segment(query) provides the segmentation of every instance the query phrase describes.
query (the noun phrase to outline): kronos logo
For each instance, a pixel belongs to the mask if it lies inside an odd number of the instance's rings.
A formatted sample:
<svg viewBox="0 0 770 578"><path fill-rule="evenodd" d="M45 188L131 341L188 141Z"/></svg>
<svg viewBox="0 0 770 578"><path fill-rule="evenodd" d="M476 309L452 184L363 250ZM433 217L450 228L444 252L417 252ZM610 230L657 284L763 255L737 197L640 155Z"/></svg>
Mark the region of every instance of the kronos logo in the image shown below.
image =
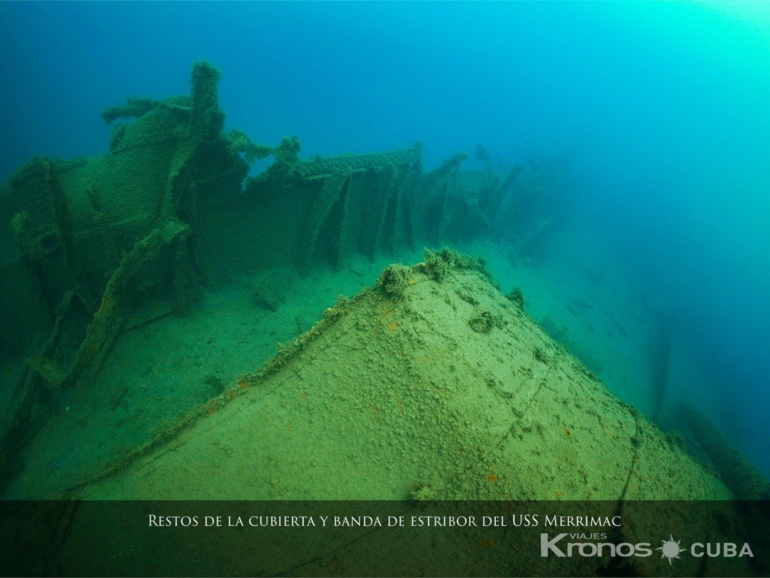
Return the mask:
<svg viewBox="0 0 770 578"><path fill-rule="evenodd" d="M571 557L577 555L584 557L601 557L607 555L611 557L647 557L653 554L652 544L644 542L633 544L626 542L618 544L606 542L561 542L566 536L579 537L575 534L561 533L550 539L547 533L541 533L541 557L548 557L551 553L558 557ZM694 557L701 557L705 555L712 557L733 557L754 556L748 543L744 543L740 550L736 543L711 543L705 544L696 542L691 545L690 554ZM666 558L671 565L672 559L678 559L680 553L688 551L680 546L681 541L675 541L671 535L668 540L661 540L662 546L655 549L661 552L661 558Z"/></svg>

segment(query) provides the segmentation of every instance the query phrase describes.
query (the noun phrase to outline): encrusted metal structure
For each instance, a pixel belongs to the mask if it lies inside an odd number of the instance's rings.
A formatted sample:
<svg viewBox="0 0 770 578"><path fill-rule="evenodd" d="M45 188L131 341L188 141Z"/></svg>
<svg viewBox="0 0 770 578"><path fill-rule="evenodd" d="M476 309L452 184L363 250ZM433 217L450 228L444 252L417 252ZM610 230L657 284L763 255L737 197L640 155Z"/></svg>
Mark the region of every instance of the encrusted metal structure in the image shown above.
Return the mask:
<svg viewBox="0 0 770 578"><path fill-rule="evenodd" d="M373 258L379 253L396 255L402 248L435 245L489 233L501 200L519 169L501 182L490 178L478 192L458 188L457 171L467 155L459 153L432 172L423 173L421 144L400 151L301 160L299 139L287 137L276 147L255 144L240 130L223 133L224 115L218 104L219 71L205 61L193 66L191 94L163 101L131 98L125 106L109 107L101 114L107 123L129 118L114 125L109 154L67 161L33 158L0 188L0 316L3 356L25 360L15 386L3 391L1 479L12 473L11 456L36 431L35 424L45 420L46 400L57 391L96 378L118 335L127 328L140 326L173 311L183 310L203 287L224 283L233 275L248 275L290 263L303 274L322 262L340 269L353 252ZM275 160L262 174L249 178L250 162L270 156Z"/></svg>

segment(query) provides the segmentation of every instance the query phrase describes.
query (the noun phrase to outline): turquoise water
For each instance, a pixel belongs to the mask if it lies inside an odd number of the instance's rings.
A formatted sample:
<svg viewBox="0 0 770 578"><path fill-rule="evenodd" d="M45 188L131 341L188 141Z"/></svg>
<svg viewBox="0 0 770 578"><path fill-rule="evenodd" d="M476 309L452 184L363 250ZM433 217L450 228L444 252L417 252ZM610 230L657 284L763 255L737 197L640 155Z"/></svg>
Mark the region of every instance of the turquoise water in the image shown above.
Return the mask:
<svg viewBox="0 0 770 578"><path fill-rule="evenodd" d="M770 398L770 234L766 223L770 222L770 15L764 3L700 4L641 3L260 3L0 4L0 180L5 180L33 155L66 158L106 153L111 135L98 113L106 106L123 103L128 96L164 97L189 93L190 64L204 57L221 70L220 105L227 115L225 130L238 127L259 143L278 143L284 135L300 135L303 157L400 150L422 141L426 171L460 150L470 155L463 168L480 170L488 165L474 153L479 142L501 172L522 162L531 181L553 193L552 214L565 223L541 250L518 253L517 268L491 259L492 268L507 292L509 282L522 283L531 314L565 339L617 394L653 413L655 393L639 369L647 335L633 335L629 319L673 318L661 423L676 427L668 413L680 398L697 404L766 475L770 473L770 445L765 424ZM49 466L59 470L77 458L70 444ZM517 235L498 222L502 255ZM601 354L611 340L615 363Z"/></svg>

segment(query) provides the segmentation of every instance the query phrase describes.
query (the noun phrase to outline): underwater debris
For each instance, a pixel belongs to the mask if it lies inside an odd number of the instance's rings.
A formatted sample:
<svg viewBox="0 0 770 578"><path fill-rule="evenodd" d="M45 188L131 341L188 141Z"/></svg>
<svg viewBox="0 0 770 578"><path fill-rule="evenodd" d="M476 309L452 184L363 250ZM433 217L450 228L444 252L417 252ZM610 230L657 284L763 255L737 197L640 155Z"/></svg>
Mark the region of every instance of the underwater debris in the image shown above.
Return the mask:
<svg viewBox="0 0 770 578"><path fill-rule="evenodd" d="M204 60L194 64L191 78L192 86L192 97L191 128L196 131L200 131L200 136L206 140L214 140L223 130L225 116L223 111L219 108L218 91L217 86L221 76L221 72L208 62Z"/></svg>
<svg viewBox="0 0 770 578"><path fill-rule="evenodd" d="M445 174L422 175L420 148L377 155L349 155L328 159L299 160L300 143L298 137L285 137L277 148L257 144L235 128L227 136L221 133L222 114L216 98L219 72L207 63L199 63L193 76L193 98L134 104L137 122L117 127L114 154L86 160L79 167L58 163L35 163L43 187L8 187L13 229L28 258L40 264L40 281L51 281L51 310L64 301L61 292L72 287L88 322L77 325L83 332L75 363L64 363L62 335L53 331L50 348L28 374L37 382L83 384L79 374L94 377L117 335L127 327L142 326L154 299L164 299L163 311L177 310L186 290L205 283L209 269L224 263L233 270L259 274L271 267L324 261L339 265L344 250L374 257L378 250L394 252L416 240L434 244L430 201L438 199L448 210L437 217L447 220L459 201L456 174L463 155L454 156ZM421 271L446 284L419 283L410 293L435 291L454 303L453 295L477 307L490 293L485 284L478 293L452 286L478 282L478 275L454 275L460 271L476 271L491 280L483 261L446 248L427 252ZM213 380L207 385L231 398L276 372L348 311L352 301L341 297L316 325L294 316L300 338L280 348L276 357L263 368L243 378L229 391ZM375 289L363 294L380 304L386 295L399 298L412 283L409 266L393 265L382 272ZM248 169L242 157L250 162L273 154L277 162L261 176L265 195L244 195L242 185ZM406 315L386 326L397 333L388 341L401 346L423 329ZM283 300L267 282L255 288L255 299L273 311ZM125 457L123 464L192 422L182 420ZM499 321L488 311L469 322L473 330L487 334ZM51 198L72 201L70 207L55 204L44 214L36 209ZM355 321L368 328L380 311L372 308L368 316L357 314ZM0 283L6 295L20 293L7 276ZM475 195L482 213L492 214L493 200L482 204L483 196ZM198 416L214 412L224 401L193 411ZM409 351L394 350L393 359L403 357L418 368ZM502 331L475 340L492 342L503 337ZM89 287L79 283L79 271L88 272ZM16 452L18 443L4 444L2 453ZM57 189L52 184L55 176L54 168L63 175ZM503 301L497 309L511 315L513 309ZM67 251L75 257L66 270ZM484 196L503 189L486 187ZM45 365L54 358L62 367ZM71 224L63 208L73 211ZM305 229L310 214L317 218ZM23 424L31 432L38 424Z"/></svg>
<svg viewBox="0 0 770 578"><path fill-rule="evenodd" d="M518 176L524 169L523 165L519 164L510 170L505 178L499 185L490 187L485 191L481 191L479 202L480 207L489 222L495 222L504 199Z"/></svg>
<svg viewBox="0 0 770 578"><path fill-rule="evenodd" d="M432 205L430 210L433 215L431 226L434 236L434 243L438 245L446 239L453 242L467 242L480 237L489 237L499 240L503 233L496 225L499 221L498 215L512 185L521 171L520 165L511 170L502 181L490 160L484 170L455 176L442 182L436 186L437 194L432 195L430 201Z"/></svg>
<svg viewBox="0 0 770 578"><path fill-rule="evenodd" d="M610 310L604 307L600 301L590 293L587 293L591 298L612 322L615 326L618 332L622 337L626 337L628 333L625 329L617 320Z"/></svg>
<svg viewBox="0 0 770 578"><path fill-rule="evenodd" d="M707 454L721 478L739 500L770 500L770 485L761 473L742 455L740 451L731 445L705 415L691 405L683 403L678 408L679 415L690 429L701 447Z"/></svg>
<svg viewBox="0 0 770 578"><path fill-rule="evenodd" d="M378 279L376 286L383 291L389 296L398 299L402 297L405 289L409 286L409 282L411 275L411 268L398 264L391 264L386 267Z"/></svg>
<svg viewBox="0 0 770 578"><path fill-rule="evenodd" d="M25 210L14 215L11 220L12 228L14 232L22 259L32 262L42 262L48 254L47 250L43 248L40 238L36 238L31 234L29 220L29 215Z"/></svg>
<svg viewBox="0 0 770 578"><path fill-rule="evenodd" d="M479 301L471 295L465 290L459 289L455 291L458 297L464 301L474 306L479 305Z"/></svg>
<svg viewBox="0 0 770 578"><path fill-rule="evenodd" d="M500 289L499 285L495 282L491 274L486 267L486 260L482 257L475 257L461 253L448 247L444 247L440 251L436 251L426 248L424 251L424 262L416 267L433 279L440 282L444 279L451 269L459 270L474 271L479 273L498 290Z"/></svg>
<svg viewBox="0 0 770 578"><path fill-rule="evenodd" d="M426 248L424 252L424 265L423 269L426 274L437 282L441 282L446 276L449 270L449 263L442 257L441 253Z"/></svg>
<svg viewBox="0 0 770 578"><path fill-rule="evenodd" d="M459 152L443 162L441 166L424 176L424 186L427 188L432 188L437 183L448 176L456 173L463 162L469 158L466 153Z"/></svg>
<svg viewBox="0 0 770 578"><path fill-rule="evenodd" d="M686 452L687 450L686 440L681 432L677 430L671 430L667 432L665 437L666 441L671 448L677 448L681 450Z"/></svg>
<svg viewBox="0 0 770 578"><path fill-rule="evenodd" d="M474 332L478 333L488 333L496 324L496 320L490 312L486 311L482 311L481 313L470 320L469 325Z"/></svg>
<svg viewBox="0 0 770 578"><path fill-rule="evenodd" d="M671 348L674 318L672 312L658 312L655 317L655 322L651 330L650 339L650 346L648 356L650 371L651 390L653 394L653 407L652 412L653 420L658 418L663 408L669 383L668 379L671 360Z"/></svg>
<svg viewBox="0 0 770 578"><path fill-rule="evenodd" d="M523 292L520 287L516 286L505 297L514 304L520 309L524 310L524 297Z"/></svg>
<svg viewBox="0 0 770 578"><path fill-rule="evenodd" d="M253 164L257 160L265 158L274 153L278 149L264 145L257 145L243 132L234 127L227 136L230 142L233 152L243 154L249 164Z"/></svg>
<svg viewBox="0 0 770 578"><path fill-rule="evenodd" d="M594 309L593 305L590 304L575 297L571 297L571 303L585 313Z"/></svg>
<svg viewBox="0 0 770 578"><path fill-rule="evenodd" d="M319 236L325 224L334 218L335 208L339 209L336 216L339 222L334 264L337 268L339 264L340 251L343 244L340 239L344 228L345 211L347 204L352 176L347 171L333 174L324 180L324 184L318 194L305 223L305 229L302 241L304 252L300 262L300 271L303 276L307 274L312 258L317 250Z"/></svg>
<svg viewBox="0 0 770 578"><path fill-rule="evenodd" d="M544 364L548 365L549 361L547 354L539 347L535 347L533 354L535 359L540 362Z"/></svg>
<svg viewBox="0 0 770 578"><path fill-rule="evenodd" d="M492 160L482 144L476 144L475 155L475 160L479 161L491 166L493 164Z"/></svg>
<svg viewBox="0 0 770 578"><path fill-rule="evenodd" d="M284 137L279 145L274 148L255 145L249 141L255 148L253 148L236 133L234 136L238 145L244 148L243 152L248 161L252 153L256 159L265 157L260 156L270 148L269 154L275 155L275 162L268 167L264 172L246 179L243 188L242 196L248 199L269 197L278 190L283 190L289 184L305 177L298 171L303 163L299 161L298 156L301 146L301 142L297 136Z"/></svg>
<svg viewBox="0 0 770 578"><path fill-rule="evenodd" d="M67 376L67 371L63 369L59 363L40 354L31 356L26 360L29 367L42 377L50 386L57 388L64 382Z"/></svg>
<svg viewBox="0 0 770 578"><path fill-rule="evenodd" d="M306 332L312 325L312 323L310 323L302 316L296 314L294 318L298 333L300 335Z"/></svg>
<svg viewBox="0 0 770 578"><path fill-rule="evenodd" d="M277 311L284 299L283 296L276 292L272 284L269 279L260 279L256 284L252 293L253 296L257 304L271 311Z"/></svg>
<svg viewBox="0 0 770 578"><path fill-rule="evenodd" d="M162 104L162 101L148 98L142 98L132 97L127 100L127 105L117 106L111 106L104 108L101 114L107 125L120 118L138 118L153 110Z"/></svg>
<svg viewBox="0 0 770 578"><path fill-rule="evenodd" d="M293 166L299 162L299 153L301 149L301 143L299 139L296 135L285 137L281 141L275 151L277 162L287 166Z"/></svg>
<svg viewBox="0 0 770 578"><path fill-rule="evenodd" d="M338 296L334 306L329 308L325 309L322 315L324 320L330 323L333 323L340 319L346 313L350 306L351 300L341 294Z"/></svg>
<svg viewBox="0 0 770 578"><path fill-rule="evenodd" d="M8 479L22 444L43 426L31 407L53 388L83 387L96 379L118 336L127 329L140 327L173 311L183 312L200 292L224 282L236 271L255 276L282 264L305 268L318 261L344 267L344 256L356 253L374 258L379 250L395 254L418 241L435 244L463 197L457 186L458 169L468 155L457 153L432 172L423 173L421 144L397 151L300 160L300 138L288 135L276 147L257 144L241 131L222 132L225 117L218 100L219 70L204 60L192 66L190 94L162 99L130 97L123 105L104 108L100 117L113 128L109 154L69 161L31 160L0 188L2 253L13 257L0 277L0 291L11 305L0 312L4 346L13 337L21 360L29 359L12 418L0 433L0 486ZM276 285L257 284L254 297L260 305L274 311L282 302ZM444 252L434 264L448 274L451 268L475 264ZM249 164L272 154L276 161L260 175L248 178ZM301 339L317 334L320 326L294 318ZM342 301L325 313L321 328L342 316L347 306ZM303 346L288 346L275 361L277 367ZM404 280L394 276L383 290L398 292ZM437 214L431 210L437 202L447 210Z"/></svg>
<svg viewBox="0 0 770 578"><path fill-rule="evenodd" d="M13 471L19 448L31 436L18 436L21 427L32 433L41 426L41 420L30 412L44 382L65 389L77 383L80 387L95 380L119 335L142 310L158 300L171 299L176 310L184 308L206 264L197 241L199 230L198 194L206 189L208 161L213 171L227 145L225 139L219 139L224 116L218 106L216 85L220 74L209 63L197 63L192 70L193 98L171 99L156 107L152 102L133 101L129 107L107 114L108 119L119 113L142 114L139 119L114 131L111 157L101 156L70 163L35 158L19 171L2 190L3 199L18 217L10 219L23 255L13 267L19 270L28 268L36 285L34 299L43 299L52 315L24 331L50 335L39 359L30 360L35 368L19 386L23 391L0 441L0 486ZM10 276L2 292L12 292L18 302L29 309L30 303ZM65 327L73 326L66 330L80 344L64 363ZM121 154L122 163L110 164L116 154ZM45 361L55 359L61 364L61 369ZM73 295L82 306L73 309ZM140 288L152 287L152 296Z"/></svg>

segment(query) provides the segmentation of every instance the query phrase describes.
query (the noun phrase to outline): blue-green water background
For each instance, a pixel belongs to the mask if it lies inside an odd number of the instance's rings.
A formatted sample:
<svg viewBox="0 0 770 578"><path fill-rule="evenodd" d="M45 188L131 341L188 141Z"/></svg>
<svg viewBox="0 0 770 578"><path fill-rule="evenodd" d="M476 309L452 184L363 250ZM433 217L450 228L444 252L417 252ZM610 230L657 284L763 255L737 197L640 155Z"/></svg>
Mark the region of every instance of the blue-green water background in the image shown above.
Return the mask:
<svg viewBox="0 0 770 578"><path fill-rule="evenodd" d="M206 58L223 71L219 97L230 127L237 126L258 142L275 145L283 135L300 135L304 155L388 151L423 141L428 170L460 149L472 153L477 142L510 166L523 149L547 155L570 151L573 207L603 241L616 245L639 273L639 281L654 289L677 314L679 338L688 342L697 362L720 384L720 428L768 474L770 455L766 423L770 401L770 57L770 6L762 3L292 3L1 3L0 13L0 181L35 154L66 158L106 152L110 135L98 112L133 95L159 98L188 93L190 63Z"/></svg>

